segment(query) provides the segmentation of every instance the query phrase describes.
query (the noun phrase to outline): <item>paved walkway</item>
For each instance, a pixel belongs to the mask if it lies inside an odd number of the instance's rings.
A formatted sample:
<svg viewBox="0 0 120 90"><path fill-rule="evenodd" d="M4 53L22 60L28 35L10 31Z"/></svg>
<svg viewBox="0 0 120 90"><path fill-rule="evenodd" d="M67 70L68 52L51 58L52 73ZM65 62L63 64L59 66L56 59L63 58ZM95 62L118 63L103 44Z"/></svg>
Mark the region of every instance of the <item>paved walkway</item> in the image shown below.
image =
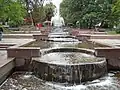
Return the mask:
<svg viewBox="0 0 120 90"><path fill-rule="evenodd" d="M8 45L9 46L9 45L14 45L14 46L10 46L10 47L17 47L25 44L34 41L34 39L13 39L13 38L3 38L2 41L0 41L0 46L4 46L5 45L7 46ZM0 47L0 67L4 66L6 64L14 59L13 58L9 58L7 57L7 50L5 48L4 49L2 49L3 47ZM6 48L7 48L7 47Z"/></svg>
<svg viewBox="0 0 120 90"><path fill-rule="evenodd" d="M21 39L26 39L24 38L30 39L31 38L32 39L33 38L33 34L3 34L3 38L11 38L18 39L16 38Z"/></svg>
<svg viewBox="0 0 120 90"><path fill-rule="evenodd" d="M0 40L0 45L4 45L2 44L6 45L4 44L8 45L11 44L9 45L20 46L26 44L30 42L34 41L34 39L22 39L24 38L20 39L8 38L3 38L1 42Z"/></svg>
<svg viewBox="0 0 120 90"><path fill-rule="evenodd" d="M120 40L118 39L101 39L103 40L99 39L91 39L91 41L92 41L106 45L114 47L116 47L120 46Z"/></svg>

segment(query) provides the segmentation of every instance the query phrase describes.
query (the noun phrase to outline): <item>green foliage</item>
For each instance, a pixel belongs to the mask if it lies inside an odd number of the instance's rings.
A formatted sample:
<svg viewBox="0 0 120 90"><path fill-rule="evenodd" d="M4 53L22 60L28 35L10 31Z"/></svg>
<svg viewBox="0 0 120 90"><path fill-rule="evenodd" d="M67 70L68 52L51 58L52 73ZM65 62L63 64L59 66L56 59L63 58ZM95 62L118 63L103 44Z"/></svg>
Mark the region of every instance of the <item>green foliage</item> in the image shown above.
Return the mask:
<svg viewBox="0 0 120 90"><path fill-rule="evenodd" d="M120 24L119 22L120 20L120 0L118 0L113 4L112 9L112 14L111 19L112 17L112 24L113 22L116 26Z"/></svg>
<svg viewBox="0 0 120 90"><path fill-rule="evenodd" d="M34 23L43 22L45 17L45 14L43 6L36 8L33 9L32 14L34 21Z"/></svg>
<svg viewBox="0 0 120 90"><path fill-rule="evenodd" d="M116 34L120 34L120 30L116 30Z"/></svg>
<svg viewBox="0 0 120 90"><path fill-rule="evenodd" d="M119 7L120 3L120 0L116 1L117 0L63 0L62 4L61 5L61 13L67 23L69 22L75 24L76 24L77 21L81 22L80 23L80 27L83 28L92 28L97 24L101 23L101 27L113 27L114 23L118 22L119 19L118 18L119 15L117 14L120 14L120 8L119 10L120 6ZM117 21L113 21L117 19L118 19Z"/></svg>
<svg viewBox="0 0 120 90"><path fill-rule="evenodd" d="M0 21L4 22L8 19L10 24L18 25L18 24L22 23L23 19L26 14L26 12L25 8L21 3L20 1L16 0L0 0L0 12L1 10L0 17Z"/></svg>
<svg viewBox="0 0 120 90"><path fill-rule="evenodd" d="M119 23L116 28L117 29L115 29L117 34L120 34L120 23Z"/></svg>
<svg viewBox="0 0 120 90"><path fill-rule="evenodd" d="M113 35L116 34L116 31L114 30L110 31L107 31L108 36L109 35Z"/></svg>
<svg viewBox="0 0 120 90"><path fill-rule="evenodd" d="M54 11L55 7L56 6L51 3L48 4L47 3L44 7L45 15L45 19L50 21L52 16L53 16Z"/></svg>
<svg viewBox="0 0 120 90"><path fill-rule="evenodd" d="M33 17L35 23L42 22L46 20L50 20L53 15L54 9L55 7L52 3L48 3L50 4L46 4L45 6L42 6L34 8L32 13Z"/></svg>

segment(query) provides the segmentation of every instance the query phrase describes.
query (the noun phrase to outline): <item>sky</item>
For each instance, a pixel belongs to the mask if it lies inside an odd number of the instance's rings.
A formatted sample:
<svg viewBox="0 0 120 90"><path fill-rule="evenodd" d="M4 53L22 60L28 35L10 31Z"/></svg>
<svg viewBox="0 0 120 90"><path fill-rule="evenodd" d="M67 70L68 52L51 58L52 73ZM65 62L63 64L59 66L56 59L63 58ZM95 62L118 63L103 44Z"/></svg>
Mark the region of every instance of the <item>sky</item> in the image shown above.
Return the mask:
<svg viewBox="0 0 120 90"><path fill-rule="evenodd" d="M52 0L53 4L58 5L63 1L61 0Z"/></svg>
<svg viewBox="0 0 120 90"><path fill-rule="evenodd" d="M45 4L46 3L50 1L56 6L57 6L63 1L61 0L45 0Z"/></svg>

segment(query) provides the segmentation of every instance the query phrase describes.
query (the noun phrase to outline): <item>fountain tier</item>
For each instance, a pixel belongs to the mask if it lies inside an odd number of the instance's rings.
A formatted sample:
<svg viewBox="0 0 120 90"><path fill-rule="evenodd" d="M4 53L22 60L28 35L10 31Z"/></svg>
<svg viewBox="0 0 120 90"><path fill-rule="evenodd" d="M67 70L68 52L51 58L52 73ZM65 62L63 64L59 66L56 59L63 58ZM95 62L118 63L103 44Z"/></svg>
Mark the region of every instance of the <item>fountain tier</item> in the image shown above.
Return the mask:
<svg viewBox="0 0 120 90"><path fill-rule="evenodd" d="M52 49L45 51L43 56L35 58L33 58L33 64L32 62L33 70L34 74L38 77L45 80L50 81L65 83L65 82L72 83L81 83L81 81L94 80L92 79L98 78L106 74L107 69L106 68L106 60L103 58L99 58L94 56L92 51L89 51L85 49L67 48L59 48L55 49Z"/></svg>

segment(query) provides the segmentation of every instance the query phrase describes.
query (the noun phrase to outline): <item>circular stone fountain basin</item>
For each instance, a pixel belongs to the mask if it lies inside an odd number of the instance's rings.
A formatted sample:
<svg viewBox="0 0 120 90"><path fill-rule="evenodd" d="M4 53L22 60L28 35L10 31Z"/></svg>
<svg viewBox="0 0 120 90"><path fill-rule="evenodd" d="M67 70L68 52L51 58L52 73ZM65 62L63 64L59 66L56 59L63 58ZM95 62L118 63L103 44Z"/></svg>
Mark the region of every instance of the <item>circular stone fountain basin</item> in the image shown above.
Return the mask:
<svg viewBox="0 0 120 90"><path fill-rule="evenodd" d="M106 64L106 60L103 58L101 58L95 57L93 52L85 49L67 48L59 48L57 49L52 49L45 51L44 55L40 56L42 57L33 58L32 67L33 65L33 70L34 74L42 79L49 81L59 82L64 83L66 82L71 83L80 83L82 81L92 80L100 77L106 74L107 69Z"/></svg>

